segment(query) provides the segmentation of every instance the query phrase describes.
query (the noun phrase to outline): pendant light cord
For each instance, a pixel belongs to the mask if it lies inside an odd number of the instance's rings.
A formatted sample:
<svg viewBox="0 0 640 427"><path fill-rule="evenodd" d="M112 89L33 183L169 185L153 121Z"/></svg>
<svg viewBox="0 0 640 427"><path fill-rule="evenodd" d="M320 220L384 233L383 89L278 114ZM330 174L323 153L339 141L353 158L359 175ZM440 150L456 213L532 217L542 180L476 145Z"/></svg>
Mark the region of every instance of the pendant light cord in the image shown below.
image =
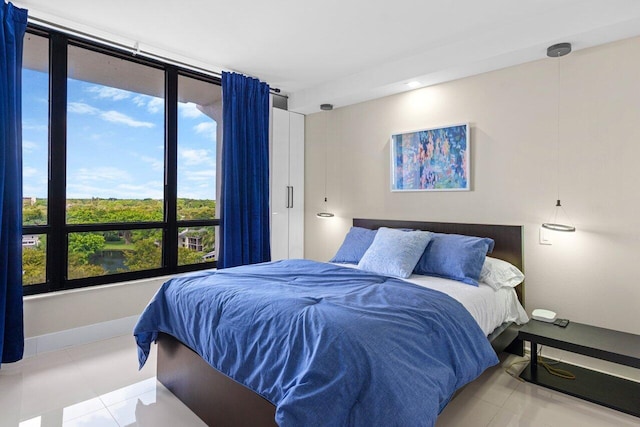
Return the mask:
<svg viewBox="0 0 640 427"><path fill-rule="evenodd" d="M329 111L333 109L333 105L329 104L321 104L320 108L324 113L323 123L324 129L324 151L325 156L324 173L324 208L323 212L320 212L316 215L321 218L329 218L334 216L334 213L329 212L328 207L327 191L328 183L328 120L326 111Z"/></svg>
<svg viewBox="0 0 640 427"><path fill-rule="evenodd" d="M560 91L561 87L560 74L560 55L558 55L556 59L557 65L557 92L556 90L557 100L556 104L557 108L557 113L556 117L557 119L556 146L557 162L556 160L557 175L556 179L557 187L557 199L560 200Z"/></svg>
<svg viewBox="0 0 640 427"><path fill-rule="evenodd" d="M324 142L325 148L325 162L324 169L325 167L324 186L324 193L325 211L328 211L327 206L327 192L328 170L328 127L327 123L328 119L327 116L328 112L324 112L325 119L324 117L325 138Z"/></svg>

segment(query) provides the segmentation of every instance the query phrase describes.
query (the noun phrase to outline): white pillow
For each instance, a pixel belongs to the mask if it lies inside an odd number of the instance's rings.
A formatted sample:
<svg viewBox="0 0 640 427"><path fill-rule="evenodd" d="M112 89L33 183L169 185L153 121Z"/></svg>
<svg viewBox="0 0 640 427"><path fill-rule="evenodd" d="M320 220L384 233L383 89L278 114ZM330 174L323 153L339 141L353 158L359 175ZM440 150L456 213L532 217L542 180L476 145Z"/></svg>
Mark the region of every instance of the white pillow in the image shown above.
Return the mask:
<svg viewBox="0 0 640 427"><path fill-rule="evenodd" d="M376 234L372 243L366 251L358 264L358 268L364 270L384 275L402 278L408 278L412 273L415 266L422 255L432 235L430 232L422 231L405 231L381 227Z"/></svg>
<svg viewBox="0 0 640 427"><path fill-rule="evenodd" d="M483 265L480 276L479 281L488 285L497 290L503 287L515 287L524 281L524 274L515 266L503 260L492 258L487 256Z"/></svg>

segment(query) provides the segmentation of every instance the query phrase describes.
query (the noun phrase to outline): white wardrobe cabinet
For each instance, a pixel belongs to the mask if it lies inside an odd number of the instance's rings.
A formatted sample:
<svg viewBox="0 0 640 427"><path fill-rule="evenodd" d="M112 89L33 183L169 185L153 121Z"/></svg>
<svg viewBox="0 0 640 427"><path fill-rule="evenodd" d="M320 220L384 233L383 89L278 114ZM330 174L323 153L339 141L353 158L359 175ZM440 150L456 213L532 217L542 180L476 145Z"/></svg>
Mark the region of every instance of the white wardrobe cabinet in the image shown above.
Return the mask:
<svg viewBox="0 0 640 427"><path fill-rule="evenodd" d="M271 260L294 258L303 258L304 252L304 115L276 108L272 108L272 117L271 184L270 194L271 202Z"/></svg>

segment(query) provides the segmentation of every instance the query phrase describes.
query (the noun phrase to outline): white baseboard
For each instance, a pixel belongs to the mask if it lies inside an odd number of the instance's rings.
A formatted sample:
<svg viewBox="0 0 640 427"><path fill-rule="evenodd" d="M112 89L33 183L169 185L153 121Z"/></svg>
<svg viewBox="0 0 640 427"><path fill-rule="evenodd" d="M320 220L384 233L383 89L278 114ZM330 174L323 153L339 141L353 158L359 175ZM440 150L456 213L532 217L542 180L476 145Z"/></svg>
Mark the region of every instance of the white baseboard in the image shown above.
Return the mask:
<svg viewBox="0 0 640 427"><path fill-rule="evenodd" d="M75 328L25 339L25 345L24 358L31 357L43 353L112 338L123 335L131 334L139 316L128 317Z"/></svg>

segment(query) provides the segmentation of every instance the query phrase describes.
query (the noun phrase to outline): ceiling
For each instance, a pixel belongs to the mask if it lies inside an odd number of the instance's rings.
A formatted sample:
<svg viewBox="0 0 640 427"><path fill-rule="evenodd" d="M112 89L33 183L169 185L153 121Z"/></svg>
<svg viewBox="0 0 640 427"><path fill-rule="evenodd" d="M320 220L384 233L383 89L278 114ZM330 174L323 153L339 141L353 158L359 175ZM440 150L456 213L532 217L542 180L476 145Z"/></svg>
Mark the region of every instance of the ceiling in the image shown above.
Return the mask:
<svg viewBox="0 0 640 427"><path fill-rule="evenodd" d="M12 2L17 6L29 9L30 16L135 48L136 42L142 54L146 52L216 72L231 70L257 77L289 95L289 109L306 114L318 111L320 103L330 103L338 107L409 90L408 81L417 81L422 87L543 58L549 45L559 42L571 42L576 50L634 36L640 35L640 0L457 0L453 1L415 0L382 1L378 0L274 0L268 1L246 0L217 1L197 0L168 1L162 0L113 0L101 2L89 2L81 0L26 0Z"/></svg>

